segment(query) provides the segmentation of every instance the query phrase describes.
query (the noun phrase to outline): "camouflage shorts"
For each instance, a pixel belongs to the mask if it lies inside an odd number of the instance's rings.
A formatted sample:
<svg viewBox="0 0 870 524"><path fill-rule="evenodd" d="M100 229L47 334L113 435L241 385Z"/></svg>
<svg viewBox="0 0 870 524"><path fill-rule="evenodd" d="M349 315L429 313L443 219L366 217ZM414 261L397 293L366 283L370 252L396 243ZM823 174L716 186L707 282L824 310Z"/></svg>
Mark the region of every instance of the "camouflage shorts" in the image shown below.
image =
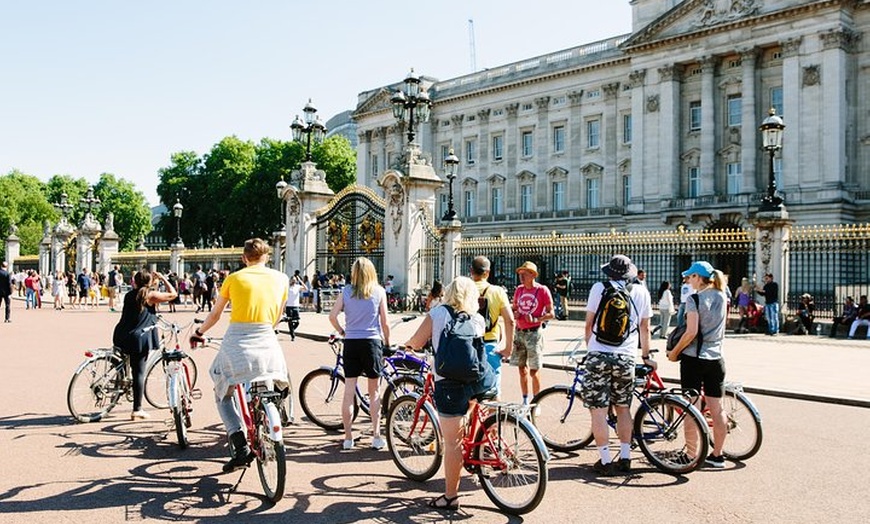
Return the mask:
<svg viewBox="0 0 870 524"><path fill-rule="evenodd" d="M540 329L535 331L516 331L514 341L514 348L510 358L510 364L514 366L520 366L527 367L533 370L537 370L541 368L541 358L543 350L543 336Z"/></svg>
<svg viewBox="0 0 870 524"><path fill-rule="evenodd" d="M586 408L606 408L611 405L620 406L630 406L634 386L635 368L635 361L634 356L596 352L590 352L586 358L585 365L586 373L582 385L582 394Z"/></svg>

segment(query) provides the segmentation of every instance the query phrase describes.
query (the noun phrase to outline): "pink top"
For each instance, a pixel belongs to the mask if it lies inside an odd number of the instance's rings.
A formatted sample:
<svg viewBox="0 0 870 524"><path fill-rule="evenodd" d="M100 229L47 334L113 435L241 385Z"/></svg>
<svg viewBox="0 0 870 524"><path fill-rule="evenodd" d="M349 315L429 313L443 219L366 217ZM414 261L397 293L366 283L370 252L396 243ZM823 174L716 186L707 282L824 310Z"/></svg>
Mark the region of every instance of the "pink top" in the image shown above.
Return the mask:
<svg viewBox="0 0 870 524"><path fill-rule="evenodd" d="M518 286L515 291L513 298L513 303L516 307L515 311L516 327L519 329L527 329L541 326L541 322L531 322L530 316L536 320L541 317L553 302L551 294L547 287L535 281L532 288L527 288L523 285Z"/></svg>

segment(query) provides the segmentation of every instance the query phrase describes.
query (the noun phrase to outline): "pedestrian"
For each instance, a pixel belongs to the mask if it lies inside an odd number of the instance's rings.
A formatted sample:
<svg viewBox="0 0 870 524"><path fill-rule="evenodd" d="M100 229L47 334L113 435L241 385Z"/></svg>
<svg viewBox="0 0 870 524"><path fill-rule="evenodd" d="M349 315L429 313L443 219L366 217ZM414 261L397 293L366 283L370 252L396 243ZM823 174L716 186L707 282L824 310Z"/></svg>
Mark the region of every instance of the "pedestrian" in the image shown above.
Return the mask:
<svg viewBox="0 0 870 524"><path fill-rule="evenodd" d="M801 295L797 313L799 323L793 333L796 335L807 335L812 333L814 317L815 306L813 297L808 292Z"/></svg>
<svg viewBox="0 0 870 524"><path fill-rule="evenodd" d="M106 285L108 296L108 304L111 312L115 312L115 300L117 297L120 287L123 282L123 276L118 265L114 265L112 269L108 274Z"/></svg>
<svg viewBox="0 0 870 524"><path fill-rule="evenodd" d="M859 303L857 309L857 317L854 322L852 322L848 337L850 339L854 339L858 327L863 326L867 327L866 339L870 340L870 304L868 304L868 300L866 295L861 295L859 298Z"/></svg>
<svg viewBox="0 0 870 524"><path fill-rule="evenodd" d="M844 301L842 316L834 317L830 333L831 338L835 339L838 325L844 325L848 329L857 317L858 309L854 302L853 296L847 296Z"/></svg>
<svg viewBox="0 0 870 524"><path fill-rule="evenodd" d="M474 383L466 384L457 382L441 377L435 373L435 386L433 395L435 406L439 416L444 447L443 454L444 460L445 492L427 503L430 508L449 511L459 510L458 494L462 464L463 418L469 410L470 402L492 397L496 392L496 380L489 367L485 366L481 379ZM418 349L423 347L431 340L434 352L438 354L442 332L456 313L464 313L469 315L477 336L484 336L485 328L485 321L478 313L478 308L480 293L478 284L466 277L459 276L447 286L444 298L444 304L431 310L413 336L406 342L405 346ZM480 269L482 265L481 257L477 257L473 263ZM455 312L451 314L448 305Z"/></svg>
<svg viewBox="0 0 870 524"><path fill-rule="evenodd" d="M360 376L366 376L372 426L372 449L381 450L387 445L380 433L380 405L379 380L383 364L383 348L389 346L390 330L387 321L387 295L383 287L378 284L378 277L375 267L368 258L360 257L352 264L350 285L344 287L338 294L329 316L330 322L344 339L343 362L345 381L342 405L342 418L344 430L342 449L347 450L354 448L352 420L357 382ZM345 314L345 327L340 326L338 316L343 310Z"/></svg>
<svg viewBox="0 0 870 524"><path fill-rule="evenodd" d="M443 302L443 286L440 280L434 280L431 289L427 295L424 308L427 312L442 304Z"/></svg>
<svg viewBox="0 0 870 524"><path fill-rule="evenodd" d="M295 340L296 334L296 330L299 326L300 318L301 296L303 292L307 290L304 286L301 279L295 274L290 280L287 300L285 304L285 317L288 325L288 329L291 337L291 341Z"/></svg>
<svg viewBox="0 0 870 524"><path fill-rule="evenodd" d="M514 347L515 323L511 301L508 298L506 291L503 287L488 283L491 267L490 260L484 256L478 256L473 259L470 272L471 278L478 290L478 312L484 317L485 331L483 336L485 353L495 376L495 387L499 397L501 390L501 360L510 358ZM504 338L504 347L498 348ZM503 321L504 327L499 322L499 317Z"/></svg>
<svg viewBox="0 0 870 524"><path fill-rule="evenodd" d="M316 314L322 312L322 301L321 292L323 285L322 277L319 270L316 270L312 279L312 284L313 302Z"/></svg>
<svg viewBox="0 0 870 524"><path fill-rule="evenodd" d="M28 270L24 281L25 293L25 297L26 311L32 308L36 309L36 292L34 288L34 270Z"/></svg>
<svg viewBox="0 0 870 524"><path fill-rule="evenodd" d="M65 309L63 303L63 297L65 285L65 278L62 271L57 271L52 282L51 294L53 298L54 308L56 310L60 310Z"/></svg>
<svg viewBox="0 0 870 524"><path fill-rule="evenodd" d="M686 303L694 292L691 286L688 282L688 279L684 277L680 288L680 305L677 314L677 326L682 326L685 322L685 311Z"/></svg>
<svg viewBox="0 0 870 524"><path fill-rule="evenodd" d="M69 305L74 309L77 305L77 298L78 294L76 277L72 271L68 271L66 274L66 285L67 289L68 301Z"/></svg>
<svg viewBox="0 0 870 524"><path fill-rule="evenodd" d="M644 287L648 289L648 287L646 279L646 273L644 269L638 269L637 273L636 282L640 284Z"/></svg>
<svg viewBox="0 0 870 524"><path fill-rule="evenodd" d="M674 312L674 306L673 295L671 289L671 285L669 281L663 281L660 286L657 294L660 323L658 329L660 339L667 339L667 333L669 328L670 320Z"/></svg>
<svg viewBox="0 0 870 524"><path fill-rule="evenodd" d="M544 338L541 331L547 321L554 318L553 301L549 288L535 281L539 274L535 263L527 261L515 270L519 276L521 283L516 289L513 296L512 309L516 323L513 349L510 361L511 365L518 366L523 404L528 404L529 392L529 379L531 376L532 394L537 395L541 387L539 373L544 343Z"/></svg>
<svg viewBox="0 0 870 524"><path fill-rule="evenodd" d="M113 344L129 356L133 379L133 408L130 420L148 419L150 415L142 409L142 404L147 360L149 351L158 348L160 344L159 331L155 328L157 321L157 305L174 299L177 295L175 290L162 274L143 269L135 274L133 281L134 287L125 294L121 316L113 332ZM159 291L157 283L163 283L166 291Z"/></svg>
<svg viewBox="0 0 870 524"><path fill-rule="evenodd" d="M683 390L692 389L703 394L713 422L713 450L706 460L707 465L716 468L724 468L723 446L728 432L728 422L722 406L722 399L724 390L725 370L723 347L727 314L726 280L722 272L714 269L707 261L695 261L682 275L688 278L698 297L698 301L688 300L686 307L686 331L668 355L668 359L673 362L680 361L680 380ZM686 426L686 437L688 444L699 438L708 438L690 434L695 429ZM701 337L700 345L695 342L696 335ZM687 447L687 455L693 453L691 447ZM697 398L696 405L700 408L701 399Z"/></svg>
<svg viewBox="0 0 870 524"><path fill-rule="evenodd" d="M755 287L765 299L765 303L764 310L767 323L767 335L771 336L775 336L779 333L780 321L779 286L774 280L773 274L767 273L764 277L764 287Z"/></svg>
<svg viewBox="0 0 870 524"><path fill-rule="evenodd" d="M195 272L192 274L191 278L193 289L192 291L194 304L196 307L196 314L204 310L204 297L207 287L205 280L206 276L202 269L202 266L198 264L195 268Z"/></svg>
<svg viewBox="0 0 870 524"><path fill-rule="evenodd" d="M749 307L752 300L752 289L748 277L743 277L741 280L741 285L735 293L740 319L736 332L737 334L746 333L749 331L748 327L750 315L749 314Z"/></svg>
<svg viewBox="0 0 870 524"><path fill-rule="evenodd" d="M571 279L567 270L563 270L557 277L554 285L556 293L555 298L557 302L556 311L557 317L561 320L567 320L569 316L569 296Z"/></svg>
<svg viewBox="0 0 870 524"><path fill-rule="evenodd" d="M7 261L3 261L0 265L0 300L4 301L5 310L4 323L11 323L11 297L14 285L12 275L9 270Z"/></svg>
<svg viewBox="0 0 870 524"><path fill-rule="evenodd" d="M632 433L632 421L630 411L635 375L635 359L637 350L640 346L643 363L655 369L657 365L650 357L650 319L652 315L651 300L647 287L632 283L637 275L637 268L626 255L615 255L609 262L600 268L609 280L595 283L590 290L587 302L585 336L588 351L585 362L586 375L582 388L583 404L590 410L592 430L599 457L592 467L595 472L603 476L630 472L631 464L630 454ZM606 334L602 326L608 324L606 317L615 313L609 309L617 302L616 298L606 299L617 292L622 298L623 314L628 315L628 322L621 324L622 332L618 334L621 342L613 341L609 328ZM620 444L618 458L615 462L610 454L608 416L611 406L615 409L617 420L617 434Z"/></svg>

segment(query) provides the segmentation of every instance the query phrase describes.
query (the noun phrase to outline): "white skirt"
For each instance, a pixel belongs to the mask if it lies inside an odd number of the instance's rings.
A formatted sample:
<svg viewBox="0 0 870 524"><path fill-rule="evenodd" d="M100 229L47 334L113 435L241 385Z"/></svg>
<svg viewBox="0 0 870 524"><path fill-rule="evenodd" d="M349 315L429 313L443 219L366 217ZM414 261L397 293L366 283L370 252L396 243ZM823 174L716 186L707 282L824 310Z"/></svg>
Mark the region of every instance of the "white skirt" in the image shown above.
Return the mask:
<svg viewBox="0 0 870 524"><path fill-rule="evenodd" d="M231 394L231 389L237 384L272 379L279 388L286 387L288 372L284 356L273 327L269 324L231 323L225 334L221 347L212 364L210 371L216 394L221 397Z"/></svg>

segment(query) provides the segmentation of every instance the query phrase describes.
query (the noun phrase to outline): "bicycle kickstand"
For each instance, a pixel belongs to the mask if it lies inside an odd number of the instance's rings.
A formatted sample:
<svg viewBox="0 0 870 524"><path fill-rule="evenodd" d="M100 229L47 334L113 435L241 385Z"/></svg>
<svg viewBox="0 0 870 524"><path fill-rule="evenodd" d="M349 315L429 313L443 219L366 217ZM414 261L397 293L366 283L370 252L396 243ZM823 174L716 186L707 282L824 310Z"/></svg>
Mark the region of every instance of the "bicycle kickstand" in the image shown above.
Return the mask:
<svg viewBox="0 0 870 524"><path fill-rule="evenodd" d="M234 493L238 490L237 489L242 481L245 474L249 468L247 467L243 467L245 468L241 468L241 474L238 479L236 483L230 488L227 497L227 501L229 501L229 498L230 494Z"/></svg>

